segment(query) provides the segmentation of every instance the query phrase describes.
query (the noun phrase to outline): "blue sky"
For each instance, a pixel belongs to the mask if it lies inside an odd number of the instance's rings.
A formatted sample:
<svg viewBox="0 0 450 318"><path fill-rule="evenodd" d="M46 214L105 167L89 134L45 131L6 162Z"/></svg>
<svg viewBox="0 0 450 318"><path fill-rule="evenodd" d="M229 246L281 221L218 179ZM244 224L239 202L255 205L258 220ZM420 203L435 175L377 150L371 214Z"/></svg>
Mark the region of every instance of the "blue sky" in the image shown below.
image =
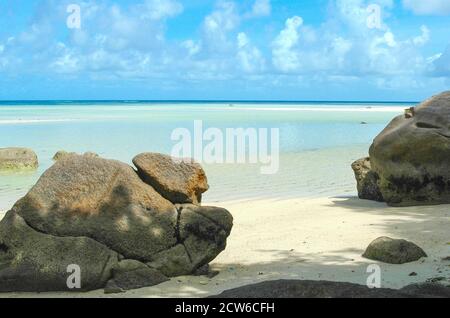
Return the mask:
<svg viewBox="0 0 450 318"><path fill-rule="evenodd" d="M0 99L144 99L271 100L380 100L419 101L431 95L450 88L450 0L240 0L124 0L120 1L100 0L0 0ZM69 28L67 7L72 4L80 5L81 28Z"/></svg>

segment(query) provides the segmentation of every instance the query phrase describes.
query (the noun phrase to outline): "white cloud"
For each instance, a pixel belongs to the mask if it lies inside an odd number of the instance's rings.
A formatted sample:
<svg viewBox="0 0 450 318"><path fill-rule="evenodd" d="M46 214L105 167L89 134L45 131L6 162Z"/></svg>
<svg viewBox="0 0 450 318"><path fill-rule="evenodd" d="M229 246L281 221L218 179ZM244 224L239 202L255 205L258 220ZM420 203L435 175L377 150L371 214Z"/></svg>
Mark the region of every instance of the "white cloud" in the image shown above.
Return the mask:
<svg viewBox="0 0 450 318"><path fill-rule="evenodd" d="M273 66L279 72L287 74L315 77L354 78L383 78L387 77L394 82L396 77L402 78L402 83L407 83L403 78L412 77L422 78L428 74L433 63L421 54L420 48L430 40L431 32L424 24L420 29L419 35L409 38L399 38L385 21L380 29L370 29L367 24L367 1L359 0L335 0L333 4L329 20L319 27L314 28L303 24L302 18L296 17L287 20L285 27L271 44ZM382 6L387 17L393 4L390 0L377 2ZM384 83L388 86L388 81L378 81L376 85Z"/></svg>
<svg viewBox="0 0 450 318"><path fill-rule="evenodd" d="M403 0L403 4L406 9L412 10L415 14L420 15L446 15L450 14L450 0Z"/></svg>
<svg viewBox="0 0 450 318"><path fill-rule="evenodd" d="M236 6L234 2L226 1L220 1L213 12L204 19L203 28L207 44L211 50L226 50L230 44L228 38L228 33L236 28L240 22L240 16L238 15Z"/></svg>
<svg viewBox="0 0 450 318"><path fill-rule="evenodd" d="M418 46L422 46L426 44L430 39L430 31L424 24L421 28L422 33L421 35L416 37L413 39L413 43Z"/></svg>
<svg viewBox="0 0 450 318"><path fill-rule="evenodd" d="M263 56L259 50L255 46L251 45L250 41L245 33L240 32L237 37L238 55L239 62L242 68L245 72L250 73L261 71L265 68L265 60Z"/></svg>
<svg viewBox="0 0 450 318"><path fill-rule="evenodd" d="M158 20L173 17L179 14L183 11L183 5L175 0L146 0L144 4L139 7L142 11L142 18L148 18L152 20Z"/></svg>
<svg viewBox="0 0 450 318"><path fill-rule="evenodd" d="M195 55L201 51L201 45L192 40L187 40L183 42L182 42L181 46L185 48L188 52L190 56L191 56Z"/></svg>
<svg viewBox="0 0 450 318"><path fill-rule="evenodd" d="M255 0L254 4L253 5L252 10L249 16L254 17L260 17L269 16L271 13L272 8L271 5L271 1L269 0Z"/></svg>
<svg viewBox="0 0 450 318"><path fill-rule="evenodd" d="M5 67L6 67L7 63L8 63L6 58L2 56L3 51L4 53L5 47L5 46L1 44L0 45L0 69L1 69Z"/></svg>
<svg viewBox="0 0 450 318"><path fill-rule="evenodd" d="M137 4L122 6L117 4L110 6L104 2L99 3L93 1L81 3L83 28L71 31L69 40L64 43L49 44L38 56L47 59L48 67L51 71L63 74L86 74L92 78L117 77L146 77L159 76L167 62L167 56L169 49L165 39L165 20L180 13L183 8L176 0L147 0ZM40 27L31 28L25 38L28 42L47 29ZM52 34L52 30L46 33ZM62 9L65 4L61 4ZM191 51L196 49L191 47Z"/></svg>
<svg viewBox="0 0 450 318"><path fill-rule="evenodd" d="M298 70L300 66L299 56L294 49L299 41L299 29L303 22L303 18L295 16L286 20L285 26L285 30L284 28L273 42L272 45L273 62L275 67L280 70L286 72Z"/></svg>
<svg viewBox="0 0 450 318"><path fill-rule="evenodd" d="M433 64L433 69L432 71L434 75L439 76L450 77L450 45L443 53L439 54L438 54L430 59L432 64Z"/></svg>
<svg viewBox="0 0 450 318"><path fill-rule="evenodd" d="M58 55L53 63L51 63L50 68L54 70L59 73L66 73L68 74L77 72L80 68L80 60L73 54L71 50L67 48L65 44L59 42L56 46L56 50L59 51L57 54Z"/></svg>
<svg viewBox="0 0 450 318"><path fill-rule="evenodd" d="M372 13L369 11L370 5L375 5L380 7L381 29L386 31L386 26L384 23L384 17L386 17L387 13L393 6L393 0L373 0L369 1L363 0L331 0L333 14L340 22L345 23L354 33L363 32L367 32L368 28L367 25L368 19Z"/></svg>
<svg viewBox="0 0 450 318"><path fill-rule="evenodd" d="M263 33L266 29L253 31L246 23L246 32L240 27L248 16L241 6L232 1L220 0L211 12L205 16L198 37L192 36L182 40L166 39L166 20L180 13L183 7L174 0L142 0L140 4L108 6L105 2L82 2L83 21L81 30L70 30L70 38L55 39L61 16L56 20L41 19L33 20L29 28L17 34L9 41L0 40L0 67L1 71L19 69L23 72L54 73L69 77L83 76L94 79L114 78L135 79L169 79L175 81L202 82L210 80L223 80L264 78L267 85L275 78L282 79L290 78L294 86L303 81L337 81L341 83L362 78L378 86L392 87L398 77L398 84L414 83L405 79L444 76L450 76L450 49L440 54L430 53L431 57L425 56L421 52L432 36L430 29L423 24L414 37L402 37L398 31L390 27L389 18L384 21L381 29L370 29L367 25L367 3L379 3L383 9L383 17L389 17L392 0L330 0L332 4L329 16L320 26L310 25L299 16L290 17L278 31L272 31L272 23L266 36L254 37L255 32ZM255 1L251 12L257 17L270 13L270 1Z"/></svg>

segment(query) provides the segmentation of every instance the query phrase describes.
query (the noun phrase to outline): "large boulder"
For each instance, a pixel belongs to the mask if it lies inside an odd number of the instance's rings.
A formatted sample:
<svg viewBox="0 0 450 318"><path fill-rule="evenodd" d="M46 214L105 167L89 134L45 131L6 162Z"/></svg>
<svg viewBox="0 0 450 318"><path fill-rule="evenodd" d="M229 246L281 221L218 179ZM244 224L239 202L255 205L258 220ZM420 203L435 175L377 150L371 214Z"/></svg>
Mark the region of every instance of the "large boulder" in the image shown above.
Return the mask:
<svg viewBox="0 0 450 318"><path fill-rule="evenodd" d="M175 227L177 220L177 212L173 204L166 200L150 186L144 183L130 166L118 161L73 155L56 163L44 173L37 183L24 198L18 201L11 210L24 218L28 224L39 231L56 236L84 236L89 237L109 247L127 258L146 260L151 260L152 255L171 246L176 243Z"/></svg>
<svg viewBox="0 0 450 318"><path fill-rule="evenodd" d="M36 169L38 166L38 158L34 151L30 149L26 148L0 148L0 170L11 170L32 169Z"/></svg>
<svg viewBox="0 0 450 318"><path fill-rule="evenodd" d="M32 230L57 240L69 237L76 239L84 238L102 246L122 259L140 261L142 267L130 269L131 274L124 274L123 270L116 271L119 276L111 283L125 289L138 285L137 281L142 280L152 284L163 281L168 276L191 274L214 259L225 247L232 225L232 217L228 211L218 208L198 207L179 207L162 197L153 187L141 180L133 168L121 162L88 156L70 155L59 161L46 171L25 197L17 202L9 213L24 221ZM51 250L51 255L56 256L54 261L61 266L49 267L49 275L60 275L60 269L67 265L58 263L71 255L68 247L61 244ZM9 257L19 257L19 249L36 249L36 253L43 253L38 243L31 245L31 241L17 239L17 251L8 247ZM6 226L8 218L0 223L0 238L11 235L12 228ZM17 271L9 279L12 287L22 277ZM179 261L180 255L173 251L178 248L182 248L186 257L184 262ZM98 284L86 285L87 289L104 285L104 278ZM97 277L99 273L91 272L92 277ZM35 290L34 285L30 284L30 290ZM109 280L114 279L112 271ZM84 271L91 270L87 266Z"/></svg>
<svg viewBox="0 0 450 318"><path fill-rule="evenodd" d="M221 294L210 298L226 298L230 299L237 298L252 298L256 299L285 298L447 298L450 292L450 288L440 286L432 285L424 287L408 287L398 290L382 288L380 289L371 289L366 286L356 284L339 282L321 281L282 280L281 280L269 281L245 286L225 291Z"/></svg>
<svg viewBox="0 0 450 318"><path fill-rule="evenodd" d="M384 200L381 193L377 183L379 178L378 176L371 168L370 158L363 158L356 161L352 164L352 168L355 174L357 182L358 195L360 199L372 200L376 201L383 202Z"/></svg>
<svg viewBox="0 0 450 318"><path fill-rule="evenodd" d="M380 237L372 242L368 247L363 255L365 258L391 264L403 264L412 262L417 261L422 258L428 256L420 247L413 243L405 240L399 239L394 239L387 237Z"/></svg>
<svg viewBox="0 0 450 318"><path fill-rule="evenodd" d="M164 197L170 201L176 203L190 203L197 204L201 203L202 194L207 191L209 187L206 175L201 166L195 162L173 158L165 155L154 153L144 153L137 156L132 161L137 168L139 174L143 180L154 188Z"/></svg>
<svg viewBox="0 0 450 318"><path fill-rule="evenodd" d="M384 199L389 205L400 206L446 204L450 202L450 92L445 92L430 99L417 106L406 111L405 115L399 116L390 123L375 140L370 149L370 157L372 169L379 177L378 185Z"/></svg>

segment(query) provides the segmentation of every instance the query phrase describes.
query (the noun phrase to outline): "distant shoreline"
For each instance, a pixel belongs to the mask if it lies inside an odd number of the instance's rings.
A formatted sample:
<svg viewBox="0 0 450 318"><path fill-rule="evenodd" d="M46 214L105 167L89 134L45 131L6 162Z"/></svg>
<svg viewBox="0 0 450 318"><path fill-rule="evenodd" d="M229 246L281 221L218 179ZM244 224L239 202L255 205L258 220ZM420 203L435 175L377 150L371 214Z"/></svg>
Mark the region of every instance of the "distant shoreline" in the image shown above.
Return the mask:
<svg viewBox="0 0 450 318"><path fill-rule="evenodd" d="M273 104L296 105L309 105L307 104L318 105L322 104L331 105L356 105L360 104L365 105L388 105L411 104L418 104L418 101L335 101L331 100L327 101L289 100L285 101L281 100L0 100L0 106L20 106L22 105L27 106L34 105L38 106L47 105L54 105L58 106L67 105L91 105L118 104L122 105L133 104L209 104Z"/></svg>

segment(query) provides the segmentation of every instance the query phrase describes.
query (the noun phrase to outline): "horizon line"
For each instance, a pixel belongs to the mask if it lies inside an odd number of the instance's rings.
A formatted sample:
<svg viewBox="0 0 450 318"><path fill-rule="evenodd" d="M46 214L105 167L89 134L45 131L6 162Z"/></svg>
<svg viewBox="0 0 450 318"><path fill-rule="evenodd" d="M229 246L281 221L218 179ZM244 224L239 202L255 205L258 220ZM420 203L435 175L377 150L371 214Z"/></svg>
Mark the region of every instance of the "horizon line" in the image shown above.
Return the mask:
<svg viewBox="0 0 450 318"><path fill-rule="evenodd" d="M127 103L141 103L145 102L150 103L193 103L197 102L222 103L250 103L254 102L259 103L381 103L421 103L418 101L389 101L385 100L381 101L369 100L253 100L249 99L243 100L210 99L205 100L199 99L157 99L153 100L149 99L73 99L75 100L67 99L19 99L15 100L11 99L12 100L0 100L0 104L5 103L21 103L38 102L45 103L43 102L58 103L72 103L76 102L83 103L93 102L100 103L116 102Z"/></svg>

